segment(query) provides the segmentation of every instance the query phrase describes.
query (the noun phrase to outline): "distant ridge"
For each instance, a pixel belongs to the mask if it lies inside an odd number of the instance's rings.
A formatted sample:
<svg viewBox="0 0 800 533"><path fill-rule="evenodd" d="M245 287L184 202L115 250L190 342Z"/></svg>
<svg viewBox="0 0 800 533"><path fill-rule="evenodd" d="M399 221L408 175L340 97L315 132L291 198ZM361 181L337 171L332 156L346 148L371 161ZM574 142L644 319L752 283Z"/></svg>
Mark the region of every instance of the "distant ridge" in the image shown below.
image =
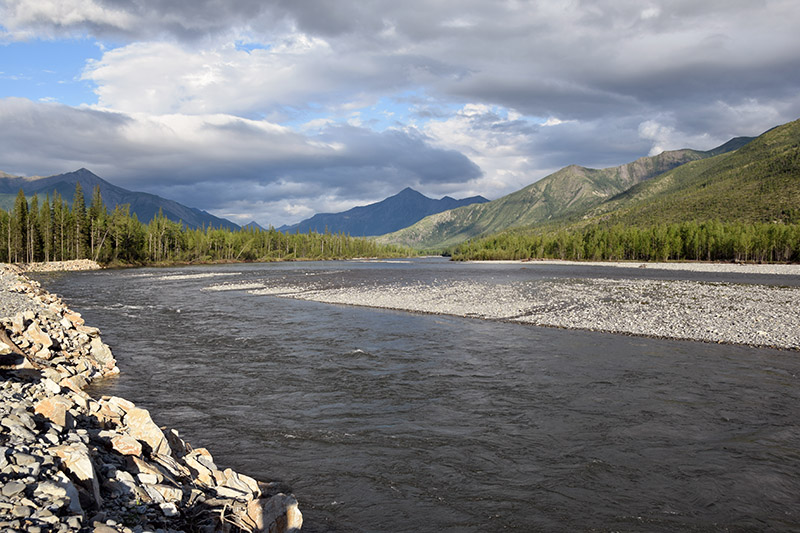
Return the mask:
<svg viewBox="0 0 800 533"><path fill-rule="evenodd" d="M249 222L249 223L242 225L242 229L253 229L263 231L267 229L254 221Z"/></svg>
<svg viewBox="0 0 800 533"><path fill-rule="evenodd" d="M83 167L77 171L46 177L19 177L0 172L0 206L10 210L14 199L21 188L27 196L38 194L41 199L55 191L70 205L74 195L76 183L80 182L88 206L94 187L99 185L104 204L112 211L116 205L129 204L131 213L136 215L140 221L147 223L161 210L164 216L173 221L179 221L192 229L202 227L228 228L234 230L239 229L238 225L226 219L218 217L200 209L189 207L172 200L148 193L130 191L112 184Z"/></svg>
<svg viewBox="0 0 800 533"><path fill-rule="evenodd" d="M395 231L411 225L429 215L467 205L488 202L485 198L478 196L457 200L447 196L437 200L429 198L411 188L405 188L397 194L376 203L357 207L341 213L326 213L318 214L295 225L286 225L278 228L279 231L304 233L313 230L321 233L327 230L333 233L341 232L354 236L375 236Z"/></svg>
<svg viewBox="0 0 800 533"><path fill-rule="evenodd" d="M580 215L638 184L693 161L705 159L736 150L752 141L750 137L738 137L712 150L702 151L687 149L664 152L655 156L647 156L623 165L601 169L592 169L574 165L568 166L520 190L488 203L468 206L446 211L429 216L409 227L380 237L379 242L400 244L420 249L442 249L479 236L488 235L513 228L523 228Z"/></svg>

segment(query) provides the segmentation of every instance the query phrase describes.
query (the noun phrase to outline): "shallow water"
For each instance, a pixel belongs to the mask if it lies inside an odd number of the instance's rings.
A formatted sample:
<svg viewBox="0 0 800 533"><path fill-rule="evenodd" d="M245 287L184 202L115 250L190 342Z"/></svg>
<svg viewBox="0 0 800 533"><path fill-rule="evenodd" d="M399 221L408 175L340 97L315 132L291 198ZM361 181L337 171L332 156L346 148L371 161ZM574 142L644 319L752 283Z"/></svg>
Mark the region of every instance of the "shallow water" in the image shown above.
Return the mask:
<svg viewBox="0 0 800 533"><path fill-rule="evenodd" d="M176 428L193 444L210 448L217 462L263 480L281 479L295 491L305 518L304 531L480 531L506 529L560 531L639 531L800 530L797 502L800 491L800 353L553 329L498 322L321 304L237 291L203 291L214 284L271 281L357 286L388 278L401 282L466 279L502 283L538 277L686 277L682 273L586 267L455 264L433 260L406 263L308 263L125 270L39 276L45 287L64 296L111 345L123 374L96 386L93 393L121 395L151 410L158 423ZM754 282L728 275L688 275L691 280ZM775 284L796 285L796 278L771 278Z"/></svg>

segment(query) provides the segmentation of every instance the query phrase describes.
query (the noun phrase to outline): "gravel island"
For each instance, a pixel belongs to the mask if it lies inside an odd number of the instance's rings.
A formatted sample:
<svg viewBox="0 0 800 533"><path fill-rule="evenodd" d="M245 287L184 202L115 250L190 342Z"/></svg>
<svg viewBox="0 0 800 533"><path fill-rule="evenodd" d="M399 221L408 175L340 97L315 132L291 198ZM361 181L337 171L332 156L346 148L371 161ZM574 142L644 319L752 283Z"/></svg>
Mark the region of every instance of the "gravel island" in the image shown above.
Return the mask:
<svg viewBox="0 0 800 533"><path fill-rule="evenodd" d="M553 278L511 283L491 283L463 281L436 281L431 283L405 284L388 282L350 287L327 286L324 281L312 280L306 283L283 284L279 282L241 285L224 283L212 286L210 290L246 290L251 293L330 303L518 322L540 326L587 330L655 337L800 350L800 287L678 280L582 278ZM648 263L645 268L786 275L800 275L800 265L747 265L680 263ZM572 264L606 266L639 267L640 263L597 263L531 262L530 264Z"/></svg>

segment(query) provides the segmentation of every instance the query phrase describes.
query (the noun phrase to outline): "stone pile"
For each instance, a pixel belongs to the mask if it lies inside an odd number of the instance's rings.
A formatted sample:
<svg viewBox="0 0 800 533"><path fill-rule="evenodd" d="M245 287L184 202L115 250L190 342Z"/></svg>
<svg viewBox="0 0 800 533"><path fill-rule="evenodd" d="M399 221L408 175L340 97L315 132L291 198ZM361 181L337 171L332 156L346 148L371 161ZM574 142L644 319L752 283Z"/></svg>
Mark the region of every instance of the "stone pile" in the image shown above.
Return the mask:
<svg viewBox="0 0 800 533"><path fill-rule="evenodd" d="M75 271L98 270L102 268L98 262L87 259L77 259L79 260L58 261L54 261L34 263L28 263L19 265L20 269L25 272L47 272L70 271Z"/></svg>
<svg viewBox="0 0 800 533"><path fill-rule="evenodd" d="M0 299L9 290L26 292L34 302L31 309L9 318L0 318L0 531L40 532L92 531L99 532L189 531L208 532L298 532L302 525L302 516L293 495L283 493L277 483L263 483L228 469L219 469L207 449L193 447L182 440L177 431L158 427L147 411L120 397L91 398L83 389L91 380L118 373L110 348L102 342L97 329L86 325L80 315L69 310L58 298L41 290L36 283L18 275L15 284L0 288ZM1 273L6 281L10 266Z"/></svg>

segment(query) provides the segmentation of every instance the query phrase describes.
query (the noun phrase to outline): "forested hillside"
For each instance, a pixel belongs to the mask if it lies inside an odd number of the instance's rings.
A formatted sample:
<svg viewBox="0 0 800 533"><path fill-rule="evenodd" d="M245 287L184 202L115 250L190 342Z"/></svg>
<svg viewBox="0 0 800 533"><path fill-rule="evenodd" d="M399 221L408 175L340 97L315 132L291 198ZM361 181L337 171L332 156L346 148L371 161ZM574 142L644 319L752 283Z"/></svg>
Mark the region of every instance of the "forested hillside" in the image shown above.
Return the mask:
<svg viewBox="0 0 800 533"><path fill-rule="evenodd" d="M502 233L463 243L453 250L454 257L461 259L513 259L528 258L676 260L800 261L800 120L770 130L736 151L688 163L653 179L639 184L586 212L579 219Z"/></svg>
<svg viewBox="0 0 800 533"><path fill-rule="evenodd" d="M704 222L691 221L679 223L649 225L645 226L596 224L582 227L571 227L549 232L521 231L510 231L481 239L469 241L454 248L451 256L456 260L506 260L539 258L575 260L614 260L657 261L680 260L764 262L800 262L800 223L766 223L722 222L713 220Z"/></svg>
<svg viewBox="0 0 800 533"><path fill-rule="evenodd" d="M82 187L77 183L71 208L57 191L42 198L34 194L29 200L20 189L10 213L0 209L0 262L25 262L91 259L104 263L141 264L175 262L241 261L252 260L337 259L343 258L408 255L408 250L393 246L379 245L370 240L329 233L285 234L275 230L207 228L187 229L182 223L169 220L161 212L147 223L140 222L127 205L118 205L109 213L104 204L99 188L95 187L87 209Z"/></svg>
<svg viewBox="0 0 800 533"><path fill-rule="evenodd" d="M734 139L715 149L707 152L686 149L664 152L655 156L647 156L623 165L601 169L592 169L572 164L520 190L488 203L468 206L447 211L427 217L410 227L381 237L379 241L426 249L441 249L480 236L514 228L527 227L581 214L637 184L645 182L663 173L692 161L701 160L736 149L749 142L752 138L743 137Z"/></svg>
<svg viewBox="0 0 800 533"><path fill-rule="evenodd" d="M700 161L688 163L650 181L637 185L587 213L584 217L589 223L598 218L608 222L640 225L655 222L673 223L688 220L717 220L729 222L766 222L785 221L800 209L800 119L772 129L736 151Z"/></svg>

